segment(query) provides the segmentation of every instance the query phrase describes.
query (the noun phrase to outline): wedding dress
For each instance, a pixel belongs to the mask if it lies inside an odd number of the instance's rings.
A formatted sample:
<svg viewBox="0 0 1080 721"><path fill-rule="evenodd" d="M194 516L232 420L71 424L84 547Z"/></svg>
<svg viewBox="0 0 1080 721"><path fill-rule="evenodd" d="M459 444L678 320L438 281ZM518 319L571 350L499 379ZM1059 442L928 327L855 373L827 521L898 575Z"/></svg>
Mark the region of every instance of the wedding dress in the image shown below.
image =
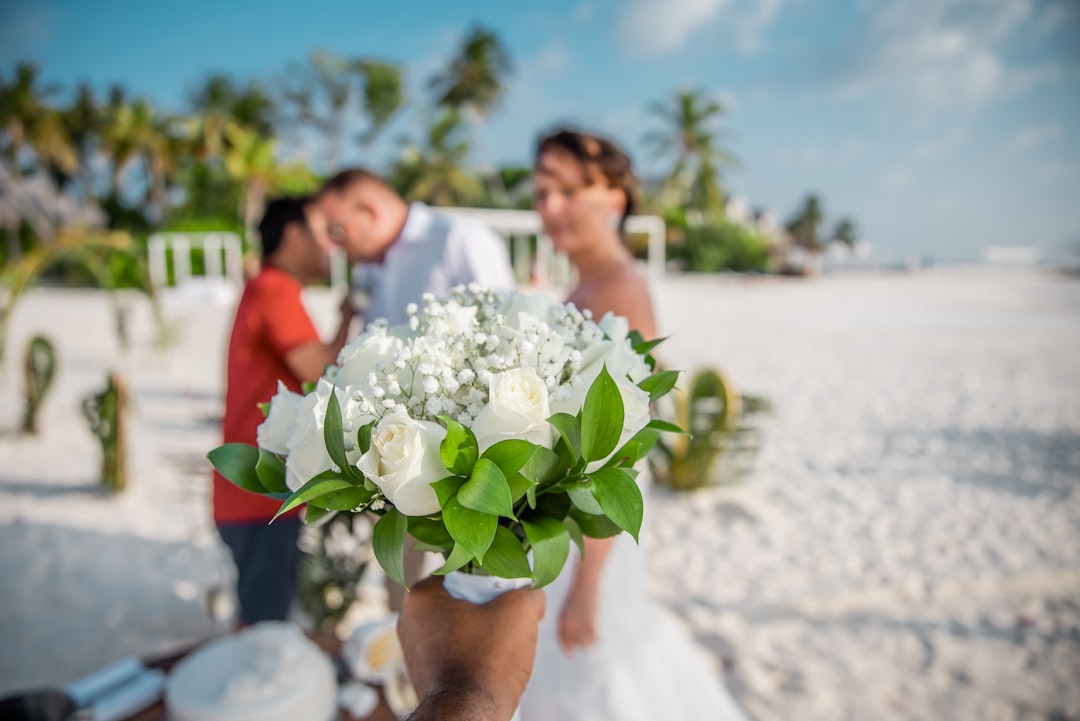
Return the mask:
<svg viewBox="0 0 1080 721"><path fill-rule="evenodd" d="M571 557L559 578L545 588L548 608L540 627L534 671L520 705L521 721L748 721L727 693L719 674L685 630L647 596L645 553L626 533L615 539L603 567L598 614L597 642L589 649L578 649L568 658L562 651L557 642L557 621L579 558L575 545L571 549ZM643 495L647 495L647 473L641 473Z"/></svg>

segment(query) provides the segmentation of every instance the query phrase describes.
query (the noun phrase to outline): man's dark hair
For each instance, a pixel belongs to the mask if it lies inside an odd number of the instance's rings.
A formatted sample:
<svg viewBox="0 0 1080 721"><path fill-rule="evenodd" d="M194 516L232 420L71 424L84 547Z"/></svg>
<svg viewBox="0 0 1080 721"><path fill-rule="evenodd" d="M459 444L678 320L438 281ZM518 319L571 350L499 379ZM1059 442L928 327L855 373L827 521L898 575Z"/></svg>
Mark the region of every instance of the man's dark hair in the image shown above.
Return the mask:
<svg viewBox="0 0 1080 721"><path fill-rule="evenodd" d="M298 223L307 226L307 219L305 213L305 207L311 200L306 197L281 197L269 201L259 225L259 232L261 240L263 258L268 259L276 252L282 241L286 228L293 223Z"/></svg>

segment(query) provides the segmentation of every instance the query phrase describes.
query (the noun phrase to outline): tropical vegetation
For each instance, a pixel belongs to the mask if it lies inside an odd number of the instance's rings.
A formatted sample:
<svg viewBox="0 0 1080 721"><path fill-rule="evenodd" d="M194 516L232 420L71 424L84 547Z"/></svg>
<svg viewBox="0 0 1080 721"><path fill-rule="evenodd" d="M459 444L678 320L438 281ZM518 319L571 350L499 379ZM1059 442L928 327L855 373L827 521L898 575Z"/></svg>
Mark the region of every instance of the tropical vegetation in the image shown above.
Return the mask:
<svg viewBox="0 0 1080 721"><path fill-rule="evenodd" d="M407 97L403 68L387 59L316 51L270 75L246 78L215 71L195 81L181 107L165 108L118 85L101 92L85 84L67 90L45 83L37 65L23 62L0 74L0 268L10 265L37 246L53 246L64 228L102 228L130 233L132 254L145 253L145 237L156 229L227 229L242 232L246 248L257 248L256 222L269 195L308 192L345 164L374 154L377 141L394 133L397 140L377 145L393 152L387 162L367 163L386 175L404 197L437 204L530 208L530 168L496 166L485 145L486 123L503 105L515 70L510 51L494 31L479 25L469 28L444 65L423 80L427 97ZM841 217L826 234L819 199L811 195L778 237L729 214L729 174L739 168L726 126L729 109L725 101L700 89L680 89L647 107L656 125L640 140L664 172L647 184L646 210L668 218L674 252L696 269L766 270L770 256L761 247L789 240L814 251L833 239L852 246L858 240L855 222ZM69 282L88 276L73 260L63 260L46 271ZM140 285L139 272L128 263L114 285ZM407 108L419 126L404 134L396 131Z"/></svg>

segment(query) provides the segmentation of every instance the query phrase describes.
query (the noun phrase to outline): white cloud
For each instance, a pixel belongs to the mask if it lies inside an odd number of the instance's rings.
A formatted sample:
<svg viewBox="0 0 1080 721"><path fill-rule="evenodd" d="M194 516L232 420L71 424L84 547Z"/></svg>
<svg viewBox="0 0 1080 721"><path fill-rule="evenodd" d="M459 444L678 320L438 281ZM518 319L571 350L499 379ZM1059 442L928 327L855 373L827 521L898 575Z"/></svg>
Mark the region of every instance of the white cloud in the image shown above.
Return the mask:
<svg viewBox="0 0 1080 721"><path fill-rule="evenodd" d="M1065 29L1068 25L1076 23L1080 18L1080 8L1071 0L1057 0L1046 5L1036 23L1036 31L1043 36L1052 34L1059 30Z"/></svg>
<svg viewBox="0 0 1080 721"><path fill-rule="evenodd" d="M863 5L858 41L844 59L839 91L846 97L861 97L881 92L910 114L928 114L947 109L977 109L1003 96L1022 93L1029 88L1057 78L1061 70L1050 64L1020 66L1007 63L1002 49L1007 41L1027 31L1034 16L1034 0L894 0Z"/></svg>
<svg viewBox="0 0 1080 721"><path fill-rule="evenodd" d="M625 47L634 54L655 55L678 49L692 35L717 17L730 0L668 0L664 2L657 0L631 0L623 8L618 25L618 34Z"/></svg>
<svg viewBox="0 0 1080 721"><path fill-rule="evenodd" d="M932 161L947 156L962 147L968 140L969 134L966 129L961 128L945 135L940 135L915 143L912 149L914 157L921 161Z"/></svg>
<svg viewBox="0 0 1080 721"><path fill-rule="evenodd" d="M618 24L618 35L626 51L635 55L659 55L676 51L696 34L709 31L723 30L737 51L748 53L760 51L765 44L764 35L776 19L784 0L666 0L631 0L622 6Z"/></svg>
<svg viewBox="0 0 1080 721"><path fill-rule="evenodd" d="M903 166L894 166L887 171L882 177L882 182L891 189L900 189L906 187L911 183L912 177L911 171Z"/></svg>
<svg viewBox="0 0 1080 721"><path fill-rule="evenodd" d="M1017 152L1026 152L1060 137L1062 133L1061 128L1054 123L1038 125L1031 125L1020 128L1013 136L1009 143L1010 149Z"/></svg>
<svg viewBox="0 0 1080 721"><path fill-rule="evenodd" d="M752 53L760 51L764 45L764 34L778 16L783 0L758 0L752 3L742 15L737 17L734 22L735 42L737 49L743 52Z"/></svg>
<svg viewBox="0 0 1080 721"><path fill-rule="evenodd" d="M594 16L597 9L597 2L588 0L578 5L574 10L573 15L573 20L578 23L584 23L589 21Z"/></svg>
<svg viewBox="0 0 1080 721"><path fill-rule="evenodd" d="M819 171L826 168L833 169L849 168L864 156L867 146L865 140L859 136L850 136L838 142L830 142L823 144L819 142L813 142L798 148L782 148L772 153L772 161L781 168Z"/></svg>
<svg viewBox="0 0 1080 721"><path fill-rule="evenodd" d="M559 75L569 68L571 61L570 55L561 45L553 44L544 48L535 56L527 60L522 67L522 75L528 76L534 73L547 76Z"/></svg>

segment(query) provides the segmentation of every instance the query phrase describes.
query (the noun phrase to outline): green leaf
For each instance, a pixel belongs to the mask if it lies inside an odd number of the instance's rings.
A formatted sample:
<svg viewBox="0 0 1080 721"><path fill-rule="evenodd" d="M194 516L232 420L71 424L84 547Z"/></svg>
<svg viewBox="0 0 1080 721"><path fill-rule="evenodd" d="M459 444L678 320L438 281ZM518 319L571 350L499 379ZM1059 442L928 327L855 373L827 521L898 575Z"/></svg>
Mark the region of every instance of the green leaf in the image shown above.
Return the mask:
<svg viewBox="0 0 1080 721"><path fill-rule="evenodd" d="M537 508L537 501L536 486L532 486L526 490L526 497L527 503L531 510Z"/></svg>
<svg viewBox="0 0 1080 721"><path fill-rule="evenodd" d="M469 476L479 456L478 444L472 431L463 425L446 416L440 416L447 429L447 434L440 445L440 455L443 465L454 475Z"/></svg>
<svg viewBox="0 0 1080 721"><path fill-rule="evenodd" d="M593 495L609 519L632 536L637 541L642 521L643 511L643 501L640 489L631 477L620 469L614 468L603 468L591 474Z"/></svg>
<svg viewBox="0 0 1080 721"><path fill-rule="evenodd" d="M432 483L431 485L436 494L441 508L445 508L450 499L454 497L467 479L459 476L450 476Z"/></svg>
<svg viewBox="0 0 1080 721"><path fill-rule="evenodd" d="M568 457L563 458L555 452L543 447L536 447L528 462L523 466L520 472L527 479L539 484L550 480L555 477L563 477L575 460ZM565 467L559 467L562 460L566 460ZM565 452L569 453L565 445L561 445Z"/></svg>
<svg viewBox="0 0 1080 721"><path fill-rule="evenodd" d="M622 431L624 422L624 404L617 385L608 372L605 365L587 393L581 416L581 450L586 461L602 460L614 451Z"/></svg>
<svg viewBox="0 0 1080 721"><path fill-rule="evenodd" d="M394 508L390 507L375 525L373 531L372 542L374 553L380 565L388 577L407 588L405 579L404 558L404 549L408 525L406 517Z"/></svg>
<svg viewBox="0 0 1080 721"><path fill-rule="evenodd" d="M274 519L308 501L334 492L356 487L351 480L331 471L327 471L310 480L295 492L290 495L275 515Z"/></svg>
<svg viewBox="0 0 1080 721"><path fill-rule="evenodd" d="M603 515L603 510L593 495L591 481L580 481L572 480L566 482L564 487L574 506L583 512L594 515Z"/></svg>
<svg viewBox="0 0 1080 721"><path fill-rule="evenodd" d="M307 504L328 510L339 511L351 511L371 500L373 493L359 486L354 485L348 488L323 495L309 500Z"/></svg>
<svg viewBox="0 0 1080 721"><path fill-rule="evenodd" d="M573 517L568 516L563 519L562 523L567 530L570 537L578 548L580 557L583 560L585 552L582 529ZM619 531L616 526L616 531Z"/></svg>
<svg viewBox="0 0 1080 721"><path fill-rule="evenodd" d="M566 516L572 508L572 504L567 494L563 493L545 493L541 495L538 493L535 512L527 514L529 520L541 516L547 516L557 518L562 518Z"/></svg>
<svg viewBox="0 0 1080 721"><path fill-rule="evenodd" d="M635 353L644 356L648 354L655 348L668 339L668 337L659 338L649 341L644 341L643 337L635 331L630 336L636 335L636 339L632 337L632 347Z"/></svg>
<svg viewBox="0 0 1080 721"><path fill-rule="evenodd" d="M441 521L421 516L410 516L408 520L408 533L419 541L428 545L445 549L452 549L455 543Z"/></svg>
<svg viewBox="0 0 1080 721"><path fill-rule="evenodd" d="M360 427L357 433L357 443L361 454L365 454L369 452L371 443L372 432L375 425L376 421L373 421Z"/></svg>
<svg viewBox="0 0 1080 721"><path fill-rule="evenodd" d="M268 491L274 493L290 493L285 481L285 468L283 460L276 454L260 448L255 470L261 485Z"/></svg>
<svg viewBox="0 0 1080 721"><path fill-rule="evenodd" d="M570 534L565 526L555 518L539 517L522 523L524 530L532 550L533 566L534 588L540 588L555 580L563 569L569 553Z"/></svg>
<svg viewBox="0 0 1080 721"><path fill-rule="evenodd" d="M344 436L340 405L337 400L336 387L331 392L327 402L327 406L324 421L324 442L329 455L334 464L339 468L342 473L349 474L351 470L351 466L346 456L344 445Z"/></svg>
<svg viewBox="0 0 1080 721"><path fill-rule="evenodd" d="M537 484L518 473L515 473L507 477L507 482L510 490L512 502L516 503L530 490L535 488Z"/></svg>
<svg viewBox="0 0 1080 721"><path fill-rule="evenodd" d="M443 510L443 519L447 530L453 539L482 564L484 556L493 541L498 523L496 515L477 511L467 508L460 504L455 496L449 499Z"/></svg>
<svg viewBox="0 0 1080 721"><path fill-rule="evenodd" d="M270 403L268 402L257 403L257 406L265 419L268 415L270 407Z"/></svg>
<svg viewBox="0 0 1080 721"><path fill-rule="evenodd" d="M622 529L605 516L598 516L584 513L576 509L570 511L569 517L577 524L584 536L595 538L604 538L616 536L622 533Z"/></svg>
<svg viewBox="0 0 1080 721"><path fill-rule="evenodd" d="M520 439L510 439L496 442L483 453L482 457L494 463L502 472L505 476L509 477L519 472L532 458L535 453L542 447Z"/></svg>
<svg viewBox="0 0 1080 721"><path fill-rule="evenodd" d="M311 392L315 390L317 384L315 382L307 381L302 384L301 390L304 395L310 394Z"/></svg>
<svg viewBox="0 0 1080 721"><path fill-rule="evenodd" d="M455 544L451 552L445 561L444 565L434 572L434 575L445 575L461 568L473 560L473 556L459 544Z"/></svg>
<svg viewBox="0 0 1080 721"><path fill-rule="evenodd" d="M239 487L250 492L261 494L267 493L267 489L263 486L258 477L256 468L259 458L259 449L252 445L240 443L229 443L209 451L207 457L216 470L225 478Z"/></svg>
<svg viewBox="0 0 1080 721"><path fill-rule="evenodd" d="M677 425L669 422L658 419L653 419L647 424L646 428L664 432L668 432L683 435L689 435L689 432Z"/></svg>
<svg viewBox="0 0 1080 721"><path fill-rule="evenodd" d="M514 578L533 577L525 550L520 539L506 527L498 526L495 533L495 537L481 564L482 569L493 575L504 578Z"/></svg>
<svg viewBox="0 0 1080 721"><path fill-rule="evenodd" d="M305 507L303 520L306 525L313 525L336 514L338 512L318 507L309 504Z"/></svg>
<svg viewBox="0 0 1080 721"><path fill-rule="evenodd" d="M659 438L659 432L646 426L632 437L625 445L614 454L604 466L611 466L622 465L631 466L639 460L647 455Z"/></svg>
<svg viewBox="0 0 1080 721"><path fill-rule="evenodd" d="M496 465L488 459L481 459L476 462L469 480L458 489L457 499L464 507L477 511L503 516L514 520L512 494L506 478Z"/></svg>
<svg viewBox="0 0 1080 721"><path fill-rule="evenodd" d="M581 426L577 417L564 413L557 413L547 419L548 423L555 427L567 445L572 457L571 464L576 463L577 459L581 457Z"/></svg>
<svg viewBox="0 0 1080 721"><path fill-rule="evenodd" d="M680 371L661 371L650 376L639 383L638 387L650 394L650 403L654 402L659 398L671 391L674 387L678 379Z"/></svg>

